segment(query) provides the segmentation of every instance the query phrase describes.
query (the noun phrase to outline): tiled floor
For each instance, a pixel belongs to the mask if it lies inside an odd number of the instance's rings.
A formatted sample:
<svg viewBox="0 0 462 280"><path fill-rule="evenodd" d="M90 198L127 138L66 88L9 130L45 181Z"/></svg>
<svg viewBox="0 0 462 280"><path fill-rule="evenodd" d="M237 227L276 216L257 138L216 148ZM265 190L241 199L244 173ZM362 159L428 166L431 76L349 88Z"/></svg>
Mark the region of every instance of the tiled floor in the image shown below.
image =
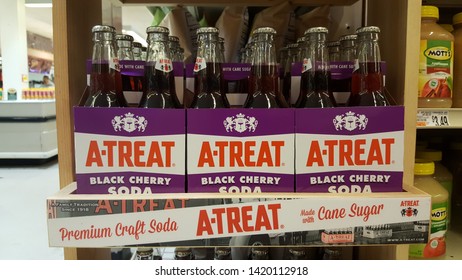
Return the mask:
<svg viewBox="0 0 462 280"><path fill-rule="evenodd" d="M59 185L58 164L57 160L53 160L47 163L36 165L12 165L2 162L0 166L0 259L27 260L52 259L55 260L64 259L63 248L49 248L46 223L46 198L59 190Z"/></svg>

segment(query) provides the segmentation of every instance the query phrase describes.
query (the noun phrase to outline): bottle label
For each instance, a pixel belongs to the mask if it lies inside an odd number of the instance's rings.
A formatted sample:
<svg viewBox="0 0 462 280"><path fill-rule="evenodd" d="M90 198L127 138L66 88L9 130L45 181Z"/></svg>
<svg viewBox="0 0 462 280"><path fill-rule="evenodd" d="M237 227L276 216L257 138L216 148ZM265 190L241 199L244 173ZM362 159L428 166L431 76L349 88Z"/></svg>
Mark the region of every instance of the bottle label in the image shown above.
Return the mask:
<svg viewBox="0 0 462 280"><path fill-rule="evenodd" d="M445 254L446 250L446 245L445 238L447 227L448 202L447 201L440 203L432 203L430 234L430 238L427 244L414 244L410 245L409 250L409 256L416 258L433 258L441 256Z"/></svg>
<svg viewBox="0 0 462 280"><path fill-rule="evenodd" d="M312 63L310 58L304 58L303 60L302 73L304 73L308 71L313 68Z"/></svg>
<svg viewBox="0 0 462 280"><path fill-rule="evenodd" d="M206 62L205 58L199 57L197 57L196 60L194 68L194 72L198 72L206 68Z"/></svg>
<svg viewBox="0 0 462 280"><path fill-rule="evenodd" d="M453 78L453 41L437 40L421 40L420 48L419 71L419 81L418 96L424 98L452 98Z"/></svg>
<svg viewBox="0 0 462 280"><path fill-rule="evenodd" d="M113 69L117 71L120 71L120 67L119 60L116 56L115 58L110 59L109 64L110 69Z"/></svg>
<svg viewBox="0 0 462 280"><path fill-rule="evenodd" d="M172 71L173 71L173 65L171 59L167 58L160 58L156 61L155 68L155 69L163 72L168 73Z"/></svg>

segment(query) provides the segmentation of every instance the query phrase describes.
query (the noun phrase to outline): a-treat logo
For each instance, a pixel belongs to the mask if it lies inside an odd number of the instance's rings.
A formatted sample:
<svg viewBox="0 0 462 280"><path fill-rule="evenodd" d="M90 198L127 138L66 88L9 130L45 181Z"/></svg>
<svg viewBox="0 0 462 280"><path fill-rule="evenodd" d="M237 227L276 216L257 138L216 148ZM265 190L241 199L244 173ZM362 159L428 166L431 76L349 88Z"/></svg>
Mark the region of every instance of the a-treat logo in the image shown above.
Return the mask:
<svg viewBox="0 0 462 280"><path fill-rule="evenodd" d="M115 116L112 120L112 125L115 131L122 131L122 130L130 133L136 130L140 132L144 132L147 126L148 122L144 116L137 116L130 112L123 115Z"/></svg>
<svg viewBox="0 0 462 280"><path fill-rule="evenodd" d="M256 129L258 124L258 120L255 117L247 116L244 114L240 113L235 116L231 116L226 118L223 123L225 128L227 132L231 132L235 131L241 133L247 131L251 132L255 132Z"/></svg>
<svg viewBox="0 0 462 280"><path fill-rule="evenodd" d="M273 204L261 205L252 205L228 207L221 207L210 209L206 209L200 210L199 215L196 233L196 236L203 236L224 235L238 233L255 233L276 230L284 227L279 224L279 212L281 209L281 203L271 203Z"/></svg>
<svg viewBox="0 0 462 280"><path fill-rule="evenodd" d="M368 119L365 115L361 114L357 114L351 111L348 112L344 114L338 115L333 119L333 123L336 130L339 131L344 129L350 131L357 130L355 129L361 130L365 130L368 123Z"/></svg>

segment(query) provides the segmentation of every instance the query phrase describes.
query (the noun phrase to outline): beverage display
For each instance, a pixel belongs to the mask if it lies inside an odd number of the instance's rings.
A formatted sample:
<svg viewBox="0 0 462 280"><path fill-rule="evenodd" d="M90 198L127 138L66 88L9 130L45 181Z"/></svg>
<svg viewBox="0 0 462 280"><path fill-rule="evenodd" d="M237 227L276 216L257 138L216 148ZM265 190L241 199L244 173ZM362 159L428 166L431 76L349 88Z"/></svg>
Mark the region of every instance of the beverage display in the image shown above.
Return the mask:
<svg viewBox="0 0 462 280"><path fill-rule="evenodd" d="M433 6L422 6L421 13L422 20L421 25L420 57L419 62L419 70L418 103L418 108L450 108L452 104L453 65L453 54L454 36L448 31L436 23L439 18L439 11L437 7Z"/></svg>
<svg viewBox="0 0 462 280"><path fill-rule="evenodd" d="M357 29L356 33L358 37L358 59L356 60L355 67L352 77L351 95L350 96L347 103L348 106L389 106L390 104L385 95L383 84L383 74L381 68L381 61L379 44L378 44L380 29L375 26L368 26Z"/></svg>
<svg viewBox="0 0 462 280"><path fill-rule="evenodd" d="M119 74L119 63L115 49L114 42L114 28L110 26L97 25L92 28L93 38L93 47L92 64L90 76L90 80L89 95L85 102L84 106L89 107L124 107L126 104L125 100L122 95L117 93L116 75Z"/></svg>
<svg viewBox="0 0 462 280"><path fill-rule="evenodd" d="M282 94L279 89L279 81L278 66L276 60L276 52L274 43L274 39L276 32L273 28L267 27L255 29L252 34L253 52L251 62L251 71L249 79L248 91L248 95L243 108L285 108L289 107Z"/></svg>
<svg viewBox="0 0 462 280"><path fill-rule="evenodd" d="M306 260L307 258L306 252L305 248L301 247L292 247L294 248L289 248L289 259L294 260Z"/></svg>
<svg viewBox="0 0 462 280"><path fill-rule="evenodd" d="M145 66L145 85L143 88L143 94L139 106L143 108L181 108L175 89L173 68L168 41L169 30L164 27L151 27L153 26L147 28L148 38L149 44L147 54L147 58Z"/></svg>
<svg viewBox="0 0 462 280"><path fill-rule="evenodd" d="M222 70L221 65L223 61L221 61L222 56L220 51L218 35L218 29L211 27L204 27L197 30L198 39L199 45L194 70L194 98L189 108L229 108L230 106L226 96L224 92L222 92Z"/></svg>
<svg viewBox="0 0 462 280"><path fill-rule="evenodd" d="M432 202L430 238L427 244L411 244L409 248L409 259L439 259L443 258L446 252L446 241L445 239L447 226L448 192L440 183L433 178L435 167L434 163L432 161L416 159L414 170L415 177L414 180L414 185L421 190L431 195Z"/></svg>
<svg viewBox="0 0 462 280"><path fill-rule="evenodd" d="M453 98L452 96L453 103L453 107L462 108L462 13L459 13L453 16L453 22L454 30L452 33L454 37L454 70L453 91Z"/></svg>
<svg viewBox="0 0 462 280"><path fill-rule="evenodd" d="M302 52L303 65L302 72L300 94L295 106L298 108L316 108L335 107L335 101L329 87L330 74L328 53L326 43L326 37L328 32L327 28L321 27L316 27L308 29L304 34L307 38L308 44Z"/></svg>
<svg viewBox="0 0 462 280"><path fill-rule="evenodd" d="M329 42L326 44L328 51L329 57L329 61L331 62L340 60L340 42L338 41L331 41L333 42Z"/></svg>
<svg viewBox="0 0 462 280"><path fill-rule="evenodd" d="M178 37L176 36L170 36L168 37L169 43L170 54L172 61L176 62L183 61L183 60L184 59L180 58L180 42Z"/></svg>

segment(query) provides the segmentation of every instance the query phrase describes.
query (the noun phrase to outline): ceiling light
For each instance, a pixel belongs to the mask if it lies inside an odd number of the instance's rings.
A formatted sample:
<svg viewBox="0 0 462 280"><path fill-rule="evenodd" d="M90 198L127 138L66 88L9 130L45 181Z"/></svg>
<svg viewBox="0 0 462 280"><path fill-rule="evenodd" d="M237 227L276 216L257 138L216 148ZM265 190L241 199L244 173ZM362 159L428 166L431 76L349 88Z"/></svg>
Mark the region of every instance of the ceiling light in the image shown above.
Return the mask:
<svg viewBox="0 0 462 280"><path fill-rule="evenodd" d="M27 3L26 2L25 7L30 8L52 8L52 3Z"/></svg>

